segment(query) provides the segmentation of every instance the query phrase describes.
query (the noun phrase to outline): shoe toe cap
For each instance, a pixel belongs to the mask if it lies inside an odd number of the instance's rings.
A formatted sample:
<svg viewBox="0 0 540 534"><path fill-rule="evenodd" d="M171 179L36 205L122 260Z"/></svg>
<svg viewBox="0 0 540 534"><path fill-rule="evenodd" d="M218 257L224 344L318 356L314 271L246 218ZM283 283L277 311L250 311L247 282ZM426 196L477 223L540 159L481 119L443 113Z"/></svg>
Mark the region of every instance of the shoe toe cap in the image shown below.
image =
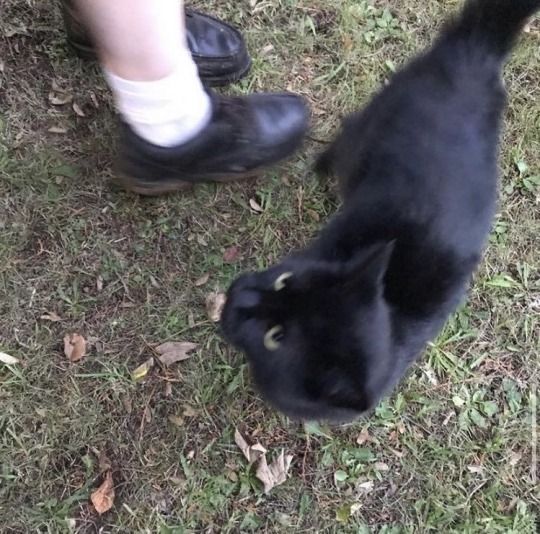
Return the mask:
<svg viewBox="0 0 540 534"><path fill-rule="evenodd" d="M307 130L309 122L309 109L305 100L297 95L283 93L285 94L259 95L254 96L262 101L264 100L264 105L253 106L256 110L255 115L261 144L273 147L281 147L289 144L291 152L301 143Z"/></svg>

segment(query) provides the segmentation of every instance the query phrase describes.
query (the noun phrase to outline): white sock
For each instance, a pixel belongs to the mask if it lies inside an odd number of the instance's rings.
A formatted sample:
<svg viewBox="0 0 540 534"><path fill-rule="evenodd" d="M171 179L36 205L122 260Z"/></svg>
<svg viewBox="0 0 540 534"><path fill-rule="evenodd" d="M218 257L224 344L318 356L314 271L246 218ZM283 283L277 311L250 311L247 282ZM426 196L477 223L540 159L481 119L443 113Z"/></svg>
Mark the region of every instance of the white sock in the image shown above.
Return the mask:
<svg viewBox="0 0 540 534"><path fill-rule="evenodd" d="M180 145L195 137L209 123L212 112L210 97L204 90L198 75L197 68L190 53L180 53L180 60L175 70L167 77L154 81L136 81L126 80L105 69L105 75L109 86L112 90L117 110L138 135L147 141L158 146L169 147Z"/></svg>

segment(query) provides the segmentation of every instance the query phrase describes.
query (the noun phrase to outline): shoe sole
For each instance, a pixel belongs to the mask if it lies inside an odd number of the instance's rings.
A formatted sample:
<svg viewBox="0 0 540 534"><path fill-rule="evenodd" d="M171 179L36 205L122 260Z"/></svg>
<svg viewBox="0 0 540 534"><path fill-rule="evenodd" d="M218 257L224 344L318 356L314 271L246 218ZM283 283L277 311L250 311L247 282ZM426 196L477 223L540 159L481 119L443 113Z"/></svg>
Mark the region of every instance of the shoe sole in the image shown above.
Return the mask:
<svg viewBox="0 0 540 534"><path fill-rule="evenodd" d="M184 191L191 189L196 185L203 183L225 183L258 178L264 169L258 169L253 171L248 171L244 173L236 173L228 175L209 175L199 177L196 182L191 182L174 179L164 179L155 184L149 185L145 185L143 181L121 172L117 172L114 179L121 187L130 192L149 197L157 196Z"/></svg>

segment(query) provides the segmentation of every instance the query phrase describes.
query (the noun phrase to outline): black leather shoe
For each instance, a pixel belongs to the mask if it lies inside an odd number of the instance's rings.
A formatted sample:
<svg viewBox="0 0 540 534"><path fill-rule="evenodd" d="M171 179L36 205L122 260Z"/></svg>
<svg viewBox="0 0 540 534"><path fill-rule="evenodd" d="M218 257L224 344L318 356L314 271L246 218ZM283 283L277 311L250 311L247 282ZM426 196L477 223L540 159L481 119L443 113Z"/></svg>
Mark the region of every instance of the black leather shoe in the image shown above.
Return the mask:
<svg viewBox="0 0 540 534"><path fill-rule="evenodd" d="M125 123L120 123L120 146L118 166L118 177L124 188L143 195L157 195L183 189L197 183L211 181L228 181L256 175L262 168L272 165L289 156L301 145L308 126L308 109L302 97L290 94L254 94L243 97L232 97L212 95L213 115L209 125L192 140L177 147L166 148L154 145L143 140Z"/></svg>
<svg viewBox="0 0 540 534"><path fill-rule="evenodd" d="M251 63L244 40L239 31L230 25L213 17L190 9L185 9L186 27L188 44L194 60L198 67L200 77L207 85L216 86L228 84L238 80L248 73ZM80 18L72 0L60 0L68 42L78 56L87 59L95 59L96 55L89 34Z"/></svg>

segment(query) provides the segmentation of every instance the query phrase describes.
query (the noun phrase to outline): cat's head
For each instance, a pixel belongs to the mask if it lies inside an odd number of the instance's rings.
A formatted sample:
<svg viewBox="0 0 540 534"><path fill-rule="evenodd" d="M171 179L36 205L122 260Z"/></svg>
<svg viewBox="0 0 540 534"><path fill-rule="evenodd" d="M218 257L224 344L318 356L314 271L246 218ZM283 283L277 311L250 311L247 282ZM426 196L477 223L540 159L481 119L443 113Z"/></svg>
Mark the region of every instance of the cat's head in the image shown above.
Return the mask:
<svg viewBox="0 0 540 534"><path fill-rule="evenodd" d="M222 318L222 328L226 338L246 354L254 379L263 396L277 408L292 417L306 419L349 420L372 408L392 372L390 313L382 297L384 276L393 248L392 244L379 244L367 248L347 262L313 260L300 256L287 258L282 263L262 272L243 275L236 280L229 290Z"/></svg>

